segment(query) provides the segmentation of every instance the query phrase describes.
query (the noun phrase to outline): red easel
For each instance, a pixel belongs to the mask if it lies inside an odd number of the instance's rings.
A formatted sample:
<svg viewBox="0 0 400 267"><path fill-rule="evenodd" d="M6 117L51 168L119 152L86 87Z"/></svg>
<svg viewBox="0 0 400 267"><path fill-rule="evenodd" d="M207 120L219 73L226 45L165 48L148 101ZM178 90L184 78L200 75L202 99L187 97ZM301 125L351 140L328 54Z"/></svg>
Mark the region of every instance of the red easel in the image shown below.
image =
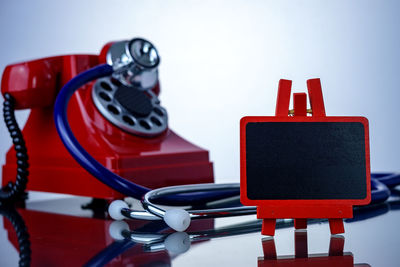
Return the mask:
<svg viewBox="0 0 400 267"><path fill-rule="evenodd" d="M307 218L328 218L329 222L331 234L339 234L344 232L343 218L352 218L353 214L352 205L364 205L370 203L370 172L368 120L363 117L327 117L325 111L320 79L311 79L307 81L307 84L311 107L311 109L307 110L307 93L293 93L293 110L289 109L292 81L281 79L279 83L276 110L275 116L244 117L241 121L241 202L245 205L253 205L257 206L257 218L263 219L262 230L262 234L273 236L275 232L276 218L293 218L295 229L307 229ZM366 197L362 199L301 199L289 200L291 199L278 200L266 199L260 200L248 199L247 194L246 151L246 124L254 122L355 122L363 124L365 133L365 151L366 173Z"/></svg>

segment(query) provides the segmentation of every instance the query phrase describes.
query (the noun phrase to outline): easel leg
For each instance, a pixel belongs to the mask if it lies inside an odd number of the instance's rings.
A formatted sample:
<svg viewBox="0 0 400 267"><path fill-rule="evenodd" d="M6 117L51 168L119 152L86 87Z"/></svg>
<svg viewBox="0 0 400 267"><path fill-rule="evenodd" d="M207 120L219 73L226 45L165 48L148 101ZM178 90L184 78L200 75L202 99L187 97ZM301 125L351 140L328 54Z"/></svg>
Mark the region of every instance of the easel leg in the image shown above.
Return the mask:
<svg viewBox="0 0 400 267"><path fill-rule="evenodd" d="M307 219L294 219L294 225L295 229L307 229Z"/></svg>
<svg viewBox="0 0 400 267"><path fill-rule="evenodd" d="M344 244L345 240L343 236L331 236L330 240L329 251L329 256L343 256Z"/></svg>
<svg viewBox="0 0 400 267"><path fill-rule="evenodd" d="M331 234L340 234L345 232L344 229L343 219L339 219L335 218L336 219L329 219L329 223Z"/></svg>
<svg viewBox="0 0 400 267"><path fill-rule="evenodd" d="M276 219L263 219L262 225L262 229L261 231L262 235L265 235L274 236L275 232L276 223Z"/></svg>
<svg viewBox="0 0 400 267"><path fill-rule="evenodd" d="M307 235L307 231L295 231L295 257L298 258L307 258L308 256L308 248Z"/></svg>
<svg viewBox="0 0 400 267"><path fill-rule="evenodd" d="M274 239L273 237L267 237L262 239L262 244L264 256L264 260L273 260L277 259L276 249Z"/></svg>

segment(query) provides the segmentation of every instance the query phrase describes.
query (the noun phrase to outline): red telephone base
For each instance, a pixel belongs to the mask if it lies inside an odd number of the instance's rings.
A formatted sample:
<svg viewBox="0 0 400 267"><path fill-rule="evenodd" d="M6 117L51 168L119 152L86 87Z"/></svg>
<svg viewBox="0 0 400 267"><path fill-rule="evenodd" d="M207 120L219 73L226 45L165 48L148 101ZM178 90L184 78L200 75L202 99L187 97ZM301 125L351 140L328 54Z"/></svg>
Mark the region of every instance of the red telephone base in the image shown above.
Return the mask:
<svg viewBox="0 0 400 267"><path fill-rule="evenodd" d="M109 227L112 221L100 219L80 217L29 210L19 208L18 212L23 219L28 229L29 238L31 246L31 266L82 266L108 246L114 242L108 232ZM161 262L167 265L171 265L171 259L167 251L160 251L148 253L144 252L142 246L134 246L109 262L107 266L142 266L154 262ZM197 220L192 222L189 231L202 231L214 228L214 222L212 218L207 220ZM18 239L12 224L4 217L3 222L8 238L13 246L18 250ZM138 229L144 226L150 222L141 220L129 220L127 222L131 229ZM60 259L66 260L60 263Z"/></svg>
<svg viewBox="0 0 400 267"><path fill-rule="evenodd" d="M132 143L132 152L129 156L129 149L125 149L123 157L119 157L116 151L96 158L115 173L131 181L150 188L156 188L174 185L200 183L213 183L213 165L208 160L208 152L188 142L169 130L159 146L155 145L155 150L139 153L140 144ZM35 133L29 135L25 133L30 161L29 180L26 190L68 194L108 199L115 199L123 196L97 180L76 163L61 144L55 132L53 132L53 137L46 138L49 142L37 143L32 140L40 140L39 132ZM16 175L15 153L12 147L6 155L6 163L3 167L3 174L2 185L6 185L9 181L14 182ZM40 143L41 149L37 147Z"/></svg>

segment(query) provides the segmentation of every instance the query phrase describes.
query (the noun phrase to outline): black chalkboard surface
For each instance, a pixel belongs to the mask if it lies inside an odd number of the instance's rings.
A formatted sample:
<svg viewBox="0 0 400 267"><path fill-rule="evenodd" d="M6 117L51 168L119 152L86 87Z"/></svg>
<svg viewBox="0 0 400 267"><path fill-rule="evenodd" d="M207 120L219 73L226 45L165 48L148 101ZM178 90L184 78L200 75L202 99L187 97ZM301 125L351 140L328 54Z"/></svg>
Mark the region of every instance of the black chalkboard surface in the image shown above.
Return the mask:
<svg viewBox="0 0 400 267"><path fill-rule="evenodd" d="M359 122L249 122L246 126L246 159L247 197L252 200L290 200L309 199L313 200L352 199L364 199L367 193L366 176L365 135L364 125Z"/></svg>

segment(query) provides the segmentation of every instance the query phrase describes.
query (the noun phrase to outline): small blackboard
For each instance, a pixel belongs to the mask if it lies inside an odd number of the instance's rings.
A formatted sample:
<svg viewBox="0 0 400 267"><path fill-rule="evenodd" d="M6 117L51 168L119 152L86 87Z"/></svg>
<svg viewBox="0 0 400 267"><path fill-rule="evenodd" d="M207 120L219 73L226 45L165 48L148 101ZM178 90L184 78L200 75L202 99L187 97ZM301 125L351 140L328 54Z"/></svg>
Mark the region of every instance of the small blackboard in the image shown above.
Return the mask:
<svg viewBox="0 0 400 267"><path fill-rule="evenodd" d="M246 161L247 197L251 200L324 200L347 199L363 199L367 197L365 130L363 124L359 122L248 122L246 126Z"/></svg>

